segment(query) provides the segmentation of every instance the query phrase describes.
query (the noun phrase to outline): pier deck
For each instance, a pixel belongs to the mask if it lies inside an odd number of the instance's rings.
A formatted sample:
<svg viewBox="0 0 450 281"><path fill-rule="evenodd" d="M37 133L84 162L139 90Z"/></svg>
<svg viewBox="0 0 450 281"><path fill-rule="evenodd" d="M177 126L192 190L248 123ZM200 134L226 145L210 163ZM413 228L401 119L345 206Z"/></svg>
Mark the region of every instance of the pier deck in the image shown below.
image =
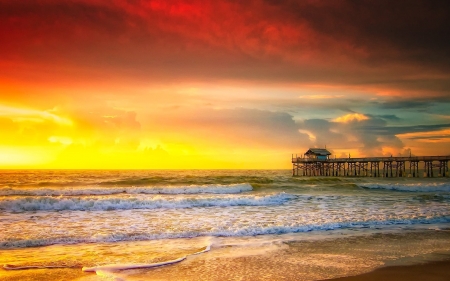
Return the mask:
<svg viewBox="0 0 450 281"><path fill-rule="evenodd" d="M420 177L419 168L423 173L423 177L449 177L449 166L450 156L428 156L406 157L382 157L350 158L318 159L300 157L292 155L293 172L293 176L355 176L378 177Z"/></svg>

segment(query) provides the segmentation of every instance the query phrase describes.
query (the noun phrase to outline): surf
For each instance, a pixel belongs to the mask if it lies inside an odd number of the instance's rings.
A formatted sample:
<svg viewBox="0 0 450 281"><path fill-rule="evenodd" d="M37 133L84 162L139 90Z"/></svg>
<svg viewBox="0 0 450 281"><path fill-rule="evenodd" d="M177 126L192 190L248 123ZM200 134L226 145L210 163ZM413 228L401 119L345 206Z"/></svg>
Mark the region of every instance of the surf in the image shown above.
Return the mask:
<svg viewBox="0 0 450 281"><path fill-rule="evenodd" d="M216 207L249 206L279 205L296 198L297 196L281 192L281 193L262 195L235 195L191 197L167 196L158 195L154 196L141 196L97 197L99 196L83 197L66 196L54 197L43 196L20 198L7 198L0 201L0 210L15 212L40 211L63 211L67 210L74 211L101 211L122 210L145 209L173 209L203 207Z"/></svg>
<svg viewBox="0 0 450 281"><path fill-rule="evenodd" d="M199 185L173 185L134 187L136 186L122 187L78 187L54 189L49 188L43 189L16 188L6 187L0 189L0 196L70 196L93 195L111 195L124 193L129 194L234 194L252 191L253 189L252 185L245 183L240 183L238 184L221 184Z"/></svg>

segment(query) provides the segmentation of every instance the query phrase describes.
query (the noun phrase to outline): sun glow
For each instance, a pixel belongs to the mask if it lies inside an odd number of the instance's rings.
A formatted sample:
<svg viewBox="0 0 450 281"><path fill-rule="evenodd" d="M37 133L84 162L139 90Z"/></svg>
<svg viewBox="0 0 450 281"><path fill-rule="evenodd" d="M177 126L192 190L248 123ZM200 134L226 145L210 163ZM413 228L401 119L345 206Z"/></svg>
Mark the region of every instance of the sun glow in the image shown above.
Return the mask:
<svg viewBox="0 0 450 281"><path fill-rule="evenodd" d="M27 168L35 166L44 165L52 160L52 156L47 153L49 152L44 150L39 147L20 147L6 146L2 146L0 149L0 168L14 168L27 167Z"/></svg>
<svg viewBox="0 0 450 281"><path fill-rule="evenodd" d="M287 154L278 148L270 149L262 153L259 147L248 147L249 142L239 143L239 130L247 134L261 133L257 131L246 132L238 120L222 114L227 110L214 110L198 108L196 112L205 116L195 117L191 109L187 110L174 109L153 113L162 116L157 123L145 115L157 109L139 110L141 102L127 104L126 109L120 109L115 106L91 103L87 104L78 100L71 103L70 107L62 105L52 110L40 110L27 107L0 106L0 136L2 143L0 154L0 168L48 168L143 169L147 168L158 169L193 169L267 167L267 161L271 161L273 167L288 165L280 155ZM255 110L256 118L260 113ZM120 100L110 104L116 105ZM232 129L237 129L234 135Z"/></svg>

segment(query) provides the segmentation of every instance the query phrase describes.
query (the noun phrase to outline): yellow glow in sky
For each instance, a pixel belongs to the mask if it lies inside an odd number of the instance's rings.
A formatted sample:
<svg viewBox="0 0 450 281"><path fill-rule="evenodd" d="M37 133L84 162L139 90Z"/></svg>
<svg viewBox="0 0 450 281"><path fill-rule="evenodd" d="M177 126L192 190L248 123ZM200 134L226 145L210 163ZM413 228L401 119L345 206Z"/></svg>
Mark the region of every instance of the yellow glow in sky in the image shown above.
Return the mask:
<svg viewBox="0 0 450 281"><path fill-rule="evenodd" d="M340 111L319 110L299 111L299 115L292 115L269 105L278 101L265 89L248 87L227 98L227 90L214 87L158 88L149 88L147 95L141 86L131 90L134 94L130 96L122 93L122 87L115 91L108 87L110 94L105 94L102 88L85 90L86 94L69 96L52 93L44 100L38 95L28 95L19 99L15 96L10 96L11 102L0 105L0 168L38 168L63 169L67 168L86 169L210 169L291 168L290 154L303 154L309 147L321 147L325 145L338 157L346 157L350 153L353 157L402 153L406 145L412 148L415 153L438 154L430 148L425 149L419 143L432 142L438 147L447 143L445 136L450 135L448 129L419 133L399 134L398 138L390 136L374 136L376 147L369 147L364 143L371 139L365 137L366 131L361 131L361 124L385 124L372 116L361 113L351 113L343 115ZM283 102L290 96L296 100L292 87L288 87L278 102ZM156 94L160 91L164 92L162 96ZM308 119L308 115L318 117ZM436 139L436 134L444 138ZM268 103L265 97L271 97Z"/></svg>

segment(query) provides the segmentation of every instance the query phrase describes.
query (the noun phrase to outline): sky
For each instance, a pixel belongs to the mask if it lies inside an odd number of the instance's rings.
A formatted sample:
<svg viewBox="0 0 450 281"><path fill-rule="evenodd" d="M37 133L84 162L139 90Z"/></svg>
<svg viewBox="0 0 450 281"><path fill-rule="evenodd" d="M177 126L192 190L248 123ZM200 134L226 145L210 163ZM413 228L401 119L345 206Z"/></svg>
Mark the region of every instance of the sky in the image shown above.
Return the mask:
<svg viewBox="0 0 450 281"><path fill-rule="evenodd" d="M440 155L450 155L450 5L449 1L372 1L268 0L180 1L68 0L14 1L0 0L0 168L79 169L287 169L291 167L291 155L302 154L310 147L326 147L337 157Z"/></svg>

